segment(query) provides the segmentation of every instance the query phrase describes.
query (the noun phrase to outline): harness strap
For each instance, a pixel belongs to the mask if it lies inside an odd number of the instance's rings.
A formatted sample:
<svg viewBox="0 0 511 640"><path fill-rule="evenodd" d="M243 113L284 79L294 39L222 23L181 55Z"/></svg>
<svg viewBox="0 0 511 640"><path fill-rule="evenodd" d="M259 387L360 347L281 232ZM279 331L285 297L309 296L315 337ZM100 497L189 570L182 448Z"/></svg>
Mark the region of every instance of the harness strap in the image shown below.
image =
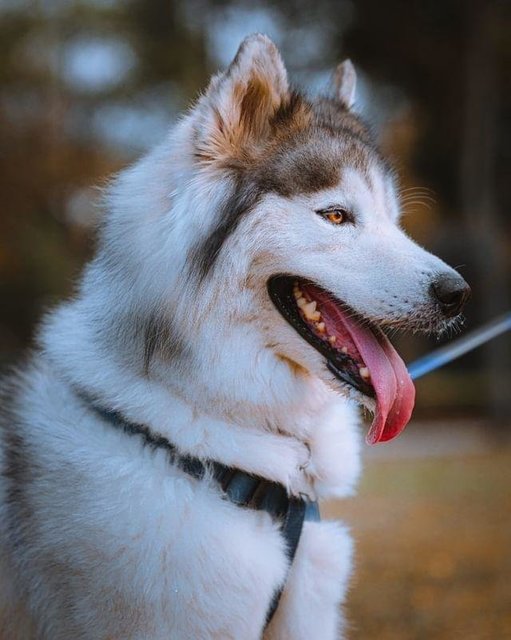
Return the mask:
<svg viewBox="0 0 511 640"><path fill-rule="evenodd" d="M280 528L287 545L287 554L290 566L294 560L300 539L304 521L320 521L318 504L303 497L289 496L283 485L223 464L213 460L204 460L185 454L179 453L177 447L164 437L154 433L145 425L128 421L119 411L105 408L86 393L75 388L74 392L85 404L93 409L100 418L129 435L140 436L146 445L154 449L160 448L166 450L172 463L197 480L202 480L209 471L221 487L224 496L238 506L258 510L264 510L280 523ZM266 626L269 624L278 607L285 584L273 596L266 619Z"/></svg>

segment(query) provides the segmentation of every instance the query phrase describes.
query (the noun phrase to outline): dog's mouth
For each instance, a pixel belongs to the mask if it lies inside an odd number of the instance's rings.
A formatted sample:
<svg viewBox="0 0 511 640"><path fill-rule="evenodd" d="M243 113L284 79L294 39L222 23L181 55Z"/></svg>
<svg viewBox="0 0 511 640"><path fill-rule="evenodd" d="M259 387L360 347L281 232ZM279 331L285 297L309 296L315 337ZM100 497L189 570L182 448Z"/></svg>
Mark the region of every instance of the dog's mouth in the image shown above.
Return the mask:
<svg viewBox="0 0 511 640"><path fill-rule="evenodd" d="M374 402L374 418L366 439L369 444L387 441L398 435L404 428L410 419L415 399L415 389L403 361L383 332L369 321L361 317L330 293L310 281L288 275L277 275L268 280L268 289L270 297L279 312L300 335L306 341L325 357L327 367L336 378L362 396L361 400L371 398Z"/></svg>

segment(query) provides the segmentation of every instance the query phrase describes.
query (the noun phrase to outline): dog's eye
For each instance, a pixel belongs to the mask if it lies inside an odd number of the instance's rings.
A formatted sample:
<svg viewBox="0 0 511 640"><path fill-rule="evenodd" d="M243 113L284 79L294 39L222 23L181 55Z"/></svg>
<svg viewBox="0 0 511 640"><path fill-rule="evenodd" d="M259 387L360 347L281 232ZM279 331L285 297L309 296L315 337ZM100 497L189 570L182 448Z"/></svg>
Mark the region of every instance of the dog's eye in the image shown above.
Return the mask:
<svg viewBox="0 0 511 640"><path fill-rule="evenodd" d="M335 225L340 225L351 220L351 216L347 210L340 207L333 208L319 211L316 212L329 222Z"/></svg>

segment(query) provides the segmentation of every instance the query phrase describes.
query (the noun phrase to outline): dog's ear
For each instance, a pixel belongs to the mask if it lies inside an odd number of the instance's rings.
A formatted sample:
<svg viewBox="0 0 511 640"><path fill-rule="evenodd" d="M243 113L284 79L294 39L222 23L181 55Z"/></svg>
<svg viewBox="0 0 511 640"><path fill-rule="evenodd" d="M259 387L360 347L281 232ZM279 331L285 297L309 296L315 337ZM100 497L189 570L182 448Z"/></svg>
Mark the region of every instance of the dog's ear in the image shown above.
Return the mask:
<svg viewBox="0 0 511 640"><path fill-rule="evenodd" d="M351 109L355 101L356 87L356 72L351 60L348 59L339 64L335 72L334 80L335 86L336 97L347 109Z"/></svg>
<svg viewBox="0 0 511 640"><path fill-rule="evenodd" d="M256 34L248 37L243 41L235 57L226 71L213 78L206 92L195 107L196 154L200 161L219 161L242 156L249 157L252 151L263 143L267 139L271 129L270 124L272 118L289 96L287 73L277 47L267 36Z"/></svg>

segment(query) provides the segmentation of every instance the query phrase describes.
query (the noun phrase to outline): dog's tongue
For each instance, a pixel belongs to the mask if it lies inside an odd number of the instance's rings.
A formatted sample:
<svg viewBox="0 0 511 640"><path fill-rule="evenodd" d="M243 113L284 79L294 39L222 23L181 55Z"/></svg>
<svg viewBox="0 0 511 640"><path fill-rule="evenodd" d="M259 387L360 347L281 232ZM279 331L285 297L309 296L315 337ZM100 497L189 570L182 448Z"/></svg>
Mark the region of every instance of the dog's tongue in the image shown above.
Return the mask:
<svg viewBox="0 0 511 640"><path fill-rule="evenodd" d="M376 334L368 328L360 325L339 308L325 292L308 284L309 293L317 302L326 321L330 333L334 332L338 338L337 344L342 344L341 340L348 333L365 365L369 370L376 397L376 405L373 421L366 439L370 445L390 440L399 434L409 422L415 401L415 388L403 361L390 342L383 333Z"/></svg>
<svg viewBox="0 0 511 640"><path fill-rule="evenodd" d="M405 427L410 420L415 400L415 388L403 361L386 336L381 333L378 337L370 330L362 327L345 316L345 323L362 358L371 373L371 381L376 393L376 406L372 424L365 440L370 444L387 441L397 436Z"/></svg>

